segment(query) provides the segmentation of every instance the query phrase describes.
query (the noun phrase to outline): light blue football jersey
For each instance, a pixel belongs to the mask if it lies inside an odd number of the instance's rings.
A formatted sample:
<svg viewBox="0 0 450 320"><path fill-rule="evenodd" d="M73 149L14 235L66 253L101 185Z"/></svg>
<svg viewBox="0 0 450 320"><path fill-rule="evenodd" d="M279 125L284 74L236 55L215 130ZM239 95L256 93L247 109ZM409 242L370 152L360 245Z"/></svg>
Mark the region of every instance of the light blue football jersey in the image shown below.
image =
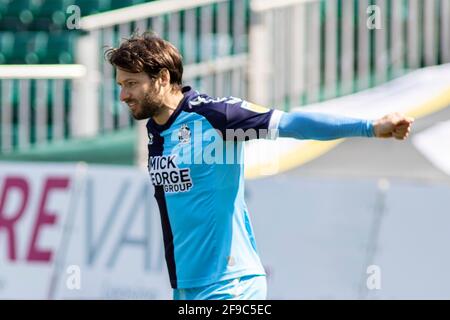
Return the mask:
<svg viewBox="0 0 450 320"><path fill-rule="evenodd" d="M260 107L234 97L220 98L212 98L193 90L189 87L182 87L184 97L165 125L159 125L150 119L147 124L149 140L148 147L149 153L148 166L150 177L155 189L155 195L160 211L165 250L165 255L172 288L194 288L225 280L251 275L266 275L259 256L248 210L244 198L244 175L243 156L244 140L255 138L267 138L277 127L281 112ZM247 134L244 138L235 135L243 132Z"/></svg>

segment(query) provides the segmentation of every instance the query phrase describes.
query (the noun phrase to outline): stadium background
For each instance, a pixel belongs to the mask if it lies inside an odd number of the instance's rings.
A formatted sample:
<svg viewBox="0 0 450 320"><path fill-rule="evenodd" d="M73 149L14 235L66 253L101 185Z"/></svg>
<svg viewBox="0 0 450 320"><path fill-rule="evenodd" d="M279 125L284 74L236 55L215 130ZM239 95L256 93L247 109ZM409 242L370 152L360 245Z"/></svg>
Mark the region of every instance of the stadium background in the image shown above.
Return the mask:
<svg viewBox="0 0 450 320"><path fill-rule="evenodd" d="M261 255L269 276L269 299L321 298L378 299L418 298L446 298L450 296L449 258L450 168L450 71L450 0L275 0L165 0L157 1L121 0L0 0L0 297L49 299L80 298L140 298L161 299L170 297L160 236L159 219L145 171L146 134L142 123L131 120L127 108L120 103L112 69L103 58L104 46L116 46L134 30L153 30L179 47L185 62L184 82L215 96L234 95L265 106L288 110L301 108L373 118L392 111L401 111L417 118L410 141L405 142L356 139L329 142L291 141L287 138L275 143L260 141L247 145L247 196ZM81 288L70 287L70 282L79 270ZM371 288L370 283L381 284L381 288Z"/></svg>

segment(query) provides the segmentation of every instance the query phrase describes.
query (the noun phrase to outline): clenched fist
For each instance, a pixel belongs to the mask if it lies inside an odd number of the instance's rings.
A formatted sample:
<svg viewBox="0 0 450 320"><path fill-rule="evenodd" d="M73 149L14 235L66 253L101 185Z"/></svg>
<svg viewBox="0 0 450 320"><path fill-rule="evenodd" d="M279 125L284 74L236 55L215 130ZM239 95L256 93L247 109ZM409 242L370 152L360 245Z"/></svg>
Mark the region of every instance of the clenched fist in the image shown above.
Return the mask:
<svg viewBox="0 0 450 320"><path fill-rule="evenodd" d="M382 138L388 138L393 137L400 140L403 140L407 138L410 132L410 129L414 119L406 116L399 113L391 113L373 122L374 127L374 131L375 137Z"/></svg>

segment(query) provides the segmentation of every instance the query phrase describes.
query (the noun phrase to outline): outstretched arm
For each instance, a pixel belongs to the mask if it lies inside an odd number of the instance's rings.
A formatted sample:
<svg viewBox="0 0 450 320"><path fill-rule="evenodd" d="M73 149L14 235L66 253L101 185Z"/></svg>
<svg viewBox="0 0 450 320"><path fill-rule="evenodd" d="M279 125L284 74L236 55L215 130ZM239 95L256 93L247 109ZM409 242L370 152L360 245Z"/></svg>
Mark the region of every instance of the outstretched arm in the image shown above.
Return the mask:
<svg viewBox="0 0 450 320"><path fill-rule="evenodd" d="M393 113L376 120L368 120L314 112L300 111L299 112L283 113L278 126L280 137L289 137L299 139L330 140L348 137L372 137L387 138L392 137L403 140L409 135L411 123L415 120L397 113Z"/></svg>

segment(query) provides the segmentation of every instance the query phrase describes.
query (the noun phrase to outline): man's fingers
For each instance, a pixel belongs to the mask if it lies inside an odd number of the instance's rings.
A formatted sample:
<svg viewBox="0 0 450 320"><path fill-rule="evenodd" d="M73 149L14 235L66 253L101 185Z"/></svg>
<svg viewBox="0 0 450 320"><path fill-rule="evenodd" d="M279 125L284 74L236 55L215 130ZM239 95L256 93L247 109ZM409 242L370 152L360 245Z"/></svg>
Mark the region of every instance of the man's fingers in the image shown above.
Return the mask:
<svg viewBox="0 0 450 320"><path fill-rule="evenodd" d="M414 118L406 116L397 112L386 115L382 118L378 120L376 125L378 130L376 132L376 136L382 138L386 138L393 137L397 139L401 139L403 140L408 136L410 131L411 125L414 121Z"/></svg>
<svg viewBox="0 0 450 320"><path fill-rule="evenodd" d="M409 133L411 128L411 124L413 120L410 120L413 118L407 118L405 117L398 121L398 123L394 125L393 132L395 138L399 139L403 139L407 137Z"/></svg>
<svg viewBox="0 0 450 320"><path fill-rule="evenodd" d="M397 124L396 123L395 127L400 128L400 127L404 127L406 128L411 126L411 124L406 122L401 122Z"/></svg>
<svg viewBox="0 0 450 320"><path fill-rule="evenodd" d="M407 126L411 125L411 122L406 119L401 119L394 124L397 126L403 125Z"/></svg>
<svg viewBox="0 0 450 320"><path fill-rule="evenodd" d="M403 140L407 138L410 132L410 128L408 127L401 127L399 128L395 128L393 132L393 134L396 139L400 139Z"/></svg>
<svg viewBox="0 0 450 320"><path fill-rule="evenodd" d="M396 135L395 136L396 138L403 139L407 137L410 131L411 127L411 125L414 120L415 119L411 118L404 117L403 119L399 120L397 124L394 124L394 128L393 130Z"/></svg>
<svg viewBox="0 0 450 320"><path fill-rule="evenodd" d="M398 112L394 112L385 116L384 118L390 120L394 125L410 123L414 122L414 118L406 116Z"/></svg>
<svg viewBox="0 0 450 320"><path fill-rule="evenodd" d="M398 126L394 127L393 131L396 132L405 132L410 130L412 128L408 125L400 125L402 126Z"/></svg>
<svg viewBox="0 0 450 320"><path fill-rule="evenodd" d="M394 127L393 131L400 132L404 132L408 130L410 130L411 126L408 124L404 124L406 125L399 125Z"/></svg>
<svg viewBox="0 0 450 320"><path fill-rule="evenodd" d="M414 121L414 119L413 118L405 117L400 117L402 118L393 119L392 121L395 126L404 125L411 125Z"/></svg>

